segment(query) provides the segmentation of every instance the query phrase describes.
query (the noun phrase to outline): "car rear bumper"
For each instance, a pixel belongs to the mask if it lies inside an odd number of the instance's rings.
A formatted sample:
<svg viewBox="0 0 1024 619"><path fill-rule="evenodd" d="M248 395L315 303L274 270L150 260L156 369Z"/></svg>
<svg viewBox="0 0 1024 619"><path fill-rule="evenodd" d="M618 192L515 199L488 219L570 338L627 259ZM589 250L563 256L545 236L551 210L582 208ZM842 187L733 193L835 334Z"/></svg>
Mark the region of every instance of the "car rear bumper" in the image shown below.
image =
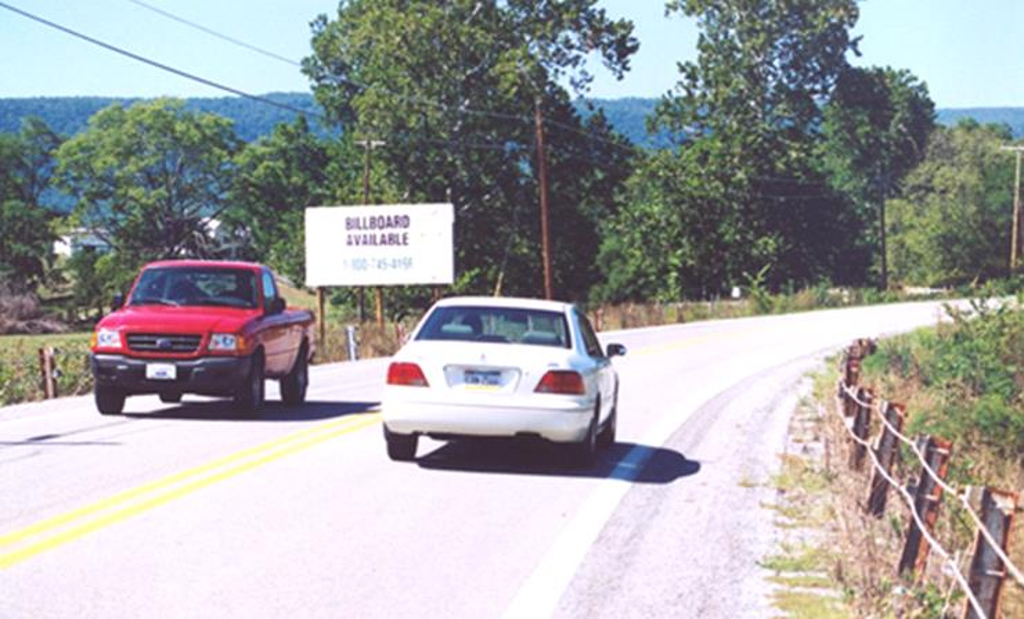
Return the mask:
<svg viewBox="0 0 1024 619"><path fill-rule="evenodd" d="M385 401L382 405L382 415L384 423L391 432L402 434L420 434L442 438L460 437L511 437L525 435L537 436L553 442L579 442L586 436L594 411L593 406L574 403L559 407L483 406L476 404L429 403L404 401L394 402Z"/></svg>
<svg viewBox="0 0 1024 619"><path fill-rule="evenodd" d="M130 394L141 394L170 392L177 393L191 393L216 396L231 395L248 377L251 365L250 357L205 357L187 360L173 359L149 359L143 360L115 354L90 354L90 363L96 384L121 389ZM176 379L172 380L155 380L146 378L146 366L151 363L170 364L175 366Z"/></svg>

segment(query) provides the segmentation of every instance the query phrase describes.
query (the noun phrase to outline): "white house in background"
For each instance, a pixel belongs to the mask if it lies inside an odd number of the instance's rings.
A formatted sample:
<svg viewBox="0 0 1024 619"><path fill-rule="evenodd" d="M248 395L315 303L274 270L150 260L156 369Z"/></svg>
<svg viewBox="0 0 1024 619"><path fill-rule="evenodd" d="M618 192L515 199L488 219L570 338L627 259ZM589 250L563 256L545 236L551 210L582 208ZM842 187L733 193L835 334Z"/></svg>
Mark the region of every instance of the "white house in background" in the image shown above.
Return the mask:
<svg viewBox="0 0 1024 619"><path fill-rule="evenodd" d="M69 257L86 248L92 248L100 252L105 252L110 249L110 245L90 230L83 228L76 228L67 233L60 236L54 244L53 250L56 255Z"/></svg>
<svg viewBox="0 0 1024 619"><path fill-rule="evenodd" d="M55 255L69 257L86 248L92 248L99 252L107 252L111 245L87 228L76 228L60 236L54 243L53 250ZM231 236L222 225L221 220L214 218L204 218L201 222L207 237L212 243L213 247L218 248L220 252L232 256L236 254L243 244L241 239Z"/></svg>

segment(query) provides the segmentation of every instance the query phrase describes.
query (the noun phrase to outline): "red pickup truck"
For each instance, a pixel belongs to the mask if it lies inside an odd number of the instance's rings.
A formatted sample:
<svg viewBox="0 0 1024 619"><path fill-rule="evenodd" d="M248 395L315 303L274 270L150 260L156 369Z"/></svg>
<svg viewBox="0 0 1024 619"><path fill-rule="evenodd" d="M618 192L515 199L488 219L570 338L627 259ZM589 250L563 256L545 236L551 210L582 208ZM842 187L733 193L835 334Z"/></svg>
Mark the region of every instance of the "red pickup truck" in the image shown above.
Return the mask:
<svg viewBox="0 0 1024 619"><path fill-rule="evenodd" d="M116 310L99 321L92 336L90 361L95 383L95 401L100 414L121 414L127 395L158 393L163 402L179 402L183 393L232 397L241 414L255 415L263 404L265 378L279 379L283 402L294 405L304 401L308 384L308 365L315 352L314 317L308 310L288 308L279 293L273 273L265 266L243 262L178 260L152 263L143 268L126 299L115 299Z"/></svg>

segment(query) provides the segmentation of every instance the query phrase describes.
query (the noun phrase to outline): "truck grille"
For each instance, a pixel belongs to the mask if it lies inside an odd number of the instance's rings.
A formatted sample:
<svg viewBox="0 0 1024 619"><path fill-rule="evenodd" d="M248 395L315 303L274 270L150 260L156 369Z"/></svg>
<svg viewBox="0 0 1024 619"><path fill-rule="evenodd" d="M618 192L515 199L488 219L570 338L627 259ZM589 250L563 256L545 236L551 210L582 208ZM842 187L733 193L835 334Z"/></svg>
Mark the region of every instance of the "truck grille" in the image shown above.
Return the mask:
<svg viewBox="0 0 1024 619"><path fill-rule="evenodd" d="M201 339L200 335L143 334L142 334L127 334L127 340L128 348L134 351L147 352L158 352L191 353L198 349Z"/></svg>

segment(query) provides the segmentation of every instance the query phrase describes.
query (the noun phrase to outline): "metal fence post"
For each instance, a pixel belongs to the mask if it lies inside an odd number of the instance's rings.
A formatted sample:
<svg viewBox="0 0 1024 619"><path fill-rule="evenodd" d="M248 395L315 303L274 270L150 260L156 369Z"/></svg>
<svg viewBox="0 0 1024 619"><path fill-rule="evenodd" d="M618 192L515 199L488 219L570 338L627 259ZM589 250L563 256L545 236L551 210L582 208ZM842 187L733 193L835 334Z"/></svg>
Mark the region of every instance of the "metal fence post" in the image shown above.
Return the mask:
<svg viewBox="0 0 1024 619"><path fill-rule="evenodd" d="M346 325L346 330L348 353L348 357L350 361L358 360L358 344L356 340L356 327L353 325Z"/></svg>
<svg viewBox="0 0 1024 619"><path fill-rule="evenodd" d="M933 530L938 514L937 509L943 493L943 489L922 466L914 492L914 510L918 513L930 532ZM899 573L911 572L914 576L923 570L929 547L915 521L911 519L908 525L905 542L898 568ZM924 453L926 464L944 481L948 471L949 462L952 452L952 443L939 438L925 436L918 439L918 447Z"/></svg>
<svg viewBox="0 0 1024 619"><path fill-rule="evenodd" d="M884 515L889 484L883 475L877 468L873 469L866 509L871 515L880 518ZM896 436L887 424L878 438L874 451L879 463L886 474L890 474L898 454ZM887 422L898 432L902 431L903 423L905 416L905 407L900 404L884 402L883 415Z"/></svg>
<svg viewBox="0 0 1024 619"><path fill-rule="evenodd" d="M997 616L1000 592L1007 569L980 531L976 538L974 555L970 566L969 585L987 616L993 618ZM999 543L1002 550L1006 551L1009 545L1009 537L1014 513L1016 509L1017 494L986 488L982 491L981 508L981 519L990 535ZM969 604L965 613L966 619L974 619L979 616Z"/></svg>

